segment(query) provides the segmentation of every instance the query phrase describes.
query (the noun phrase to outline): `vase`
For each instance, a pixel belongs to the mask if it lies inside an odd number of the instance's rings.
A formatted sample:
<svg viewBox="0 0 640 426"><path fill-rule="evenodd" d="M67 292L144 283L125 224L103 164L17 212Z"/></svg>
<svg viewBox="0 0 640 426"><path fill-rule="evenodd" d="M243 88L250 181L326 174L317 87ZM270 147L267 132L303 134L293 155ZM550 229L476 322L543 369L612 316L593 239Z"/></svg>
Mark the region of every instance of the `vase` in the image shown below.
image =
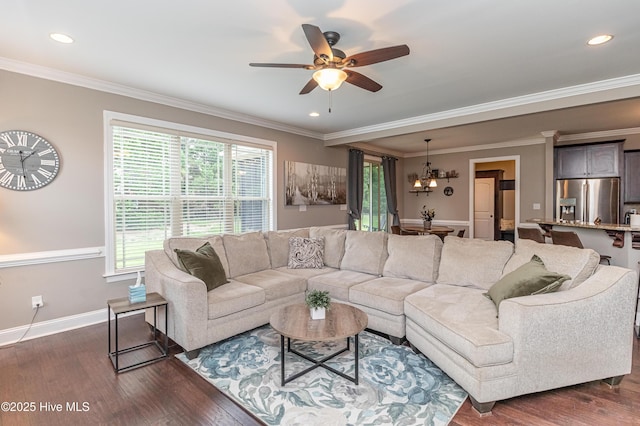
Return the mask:
<svg viewBox="0 0 640 426"><path fill-rule="evenodd" d="M432 225L430 220L424 220L423 223L423 228L426 230L430 230Z"/></svg>
<svg viewBox="0 0 640 426"><path fill-rule="evenodd" d="M324 308L310 308L311 319L315 320L320 319L325 319L326 309Z"/></svg>

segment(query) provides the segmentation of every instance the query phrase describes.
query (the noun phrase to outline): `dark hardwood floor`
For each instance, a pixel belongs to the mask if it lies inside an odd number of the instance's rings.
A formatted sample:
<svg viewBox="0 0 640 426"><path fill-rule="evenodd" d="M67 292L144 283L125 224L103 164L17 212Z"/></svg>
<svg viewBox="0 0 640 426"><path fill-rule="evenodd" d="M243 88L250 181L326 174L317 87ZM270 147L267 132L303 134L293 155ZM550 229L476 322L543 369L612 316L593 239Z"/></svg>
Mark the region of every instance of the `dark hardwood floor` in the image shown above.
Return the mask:
<svg viewBox="0 0 640 426"><path fill-rule="evenodd" d="M107 324L104 323L80 329L27 341L8 348L0 348L0 402L12 402L14 409L21 408L35 411L0 411L0 425L91 425L95 424L154 425L255 425L262 424L236 405L173 357L147 366L116 375L107 354ZM473 411L468 399L453 419L453 425L640 425L640 341L635 340L633 370L622 382L619 388L613 390L600 382L596 382L515 398L497 403L491 416L482 418ZM120 319L121 346L129 346L148 338L149 330L140 314ZM173 346L171 354L177 353L180 348Z"/></svg>

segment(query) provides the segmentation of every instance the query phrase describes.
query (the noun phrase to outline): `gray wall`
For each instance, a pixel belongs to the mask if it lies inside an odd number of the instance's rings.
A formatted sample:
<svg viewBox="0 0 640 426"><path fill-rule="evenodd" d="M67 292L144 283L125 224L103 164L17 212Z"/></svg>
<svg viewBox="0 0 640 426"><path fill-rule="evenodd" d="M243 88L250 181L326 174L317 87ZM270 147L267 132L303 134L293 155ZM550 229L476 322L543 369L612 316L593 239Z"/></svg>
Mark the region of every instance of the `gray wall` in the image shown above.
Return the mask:
<svg viewBox="0 0 640 426"><path fill-rule="evenodd" d="M446 179L439 179L437 188L428 195L421 193L417 196L408 192L412 188L406 176L411 173L420 173L425 159L421 157L405 159L404 164L404 175L398 177L398 182L403 185L404 201L401 211L401 218L418 219L421 207L426 204L430 208L436 208L436 220L469 221L469 162L473 159L479 159L519 155L521 176L520 189L520 221L538 217L544 212L544 156L545 148L544 144L537 144L524 146L473 151L457 153L429 155L433 168L448 170L454 169L459 173L459 177L451 180L447 183ZM444 196L443 189L447 186L451 186L455 190L452 196ZM540 211L533 210L533 203L541 203Z"/></svg>
<svg viewBox="0 0 640 426"><path fill-rule="evenodd" d="M48 140L57 148L61 158L61 169L56 179L45 188L24 193L0 188L0 255L7 255L104 246L104 195L103 110L109 110L276 141L278 145L276 181L277 193L277 227L281 229L317 225L346 224L346 213L337 206L310 206L305 213L295 207L283 207L284 161L289 160L343 167L347 167L347 154L345 148L325 148L321 141L288 133L98 91L0 70L0 91L3 95L0 105L0 130L20 129L36 133ZM36 322L79 314L105 308L107 299L126 296L130 281L107 283L104 277L104 258L4 268L0 269L0 330L28 324L32 318L31 297L37 295L44 296L45 307L40 310Z"/></svg>

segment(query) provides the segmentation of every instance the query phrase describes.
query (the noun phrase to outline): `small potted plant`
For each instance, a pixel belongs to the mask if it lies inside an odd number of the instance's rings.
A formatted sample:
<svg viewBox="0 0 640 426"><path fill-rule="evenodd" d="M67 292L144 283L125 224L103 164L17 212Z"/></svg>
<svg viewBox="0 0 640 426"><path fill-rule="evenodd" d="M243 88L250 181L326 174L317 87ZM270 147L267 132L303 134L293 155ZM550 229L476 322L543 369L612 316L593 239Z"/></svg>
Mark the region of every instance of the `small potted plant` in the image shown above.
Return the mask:
<svg viewBox="0 0 640 426"><path fill-rule="evenodd" d="M427 209L425 204L420 212L423 220L423 225L424 229L430 229L431 227L431 223L433 219L435 216L435 209L431 208L432 209Z"/></svg>
<svg viewBox="0 0 640 426"><path fill-rule="evenodd" d="M330 299L329 292L315 289L306 293L305 302L310 309L311 319L325 319L326 309L329 309L330 303Z"/></svg>

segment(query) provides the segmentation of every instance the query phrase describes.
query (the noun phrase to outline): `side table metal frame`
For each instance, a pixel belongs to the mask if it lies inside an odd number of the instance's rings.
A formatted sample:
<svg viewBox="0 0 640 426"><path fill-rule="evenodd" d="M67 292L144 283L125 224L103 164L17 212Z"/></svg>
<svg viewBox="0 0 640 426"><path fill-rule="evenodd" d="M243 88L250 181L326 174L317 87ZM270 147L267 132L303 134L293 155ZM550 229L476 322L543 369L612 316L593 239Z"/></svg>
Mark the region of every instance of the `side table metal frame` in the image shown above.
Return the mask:
<svg viewBox="0 0 640 426"><path fill-rule="evenodd" d="M127 305L114 309L112 305L118 302L128 301L128 298L115 299L107 301L108 329L108 354L116 373L127 371L139 367L164 359L168 356L168 336L166 332L168 329L168 302L156 293L151 293L146 296L158 296L158 301L136 303ZM118 323L119 315L135 311L142 310L149 308L154 308L153 340L137 345L119 350L119 344ZM157 357L143 361L121 368L119 362L119 355L144 348L150 346L155 346L162 353ZM161 347L157 337L158 332L157 327L157 307L165 306L165 331L163 344ZM114 338L115 342L115 350L112 352L111 323L111 313L112 309L114 313L115 334Z"/></svg>

